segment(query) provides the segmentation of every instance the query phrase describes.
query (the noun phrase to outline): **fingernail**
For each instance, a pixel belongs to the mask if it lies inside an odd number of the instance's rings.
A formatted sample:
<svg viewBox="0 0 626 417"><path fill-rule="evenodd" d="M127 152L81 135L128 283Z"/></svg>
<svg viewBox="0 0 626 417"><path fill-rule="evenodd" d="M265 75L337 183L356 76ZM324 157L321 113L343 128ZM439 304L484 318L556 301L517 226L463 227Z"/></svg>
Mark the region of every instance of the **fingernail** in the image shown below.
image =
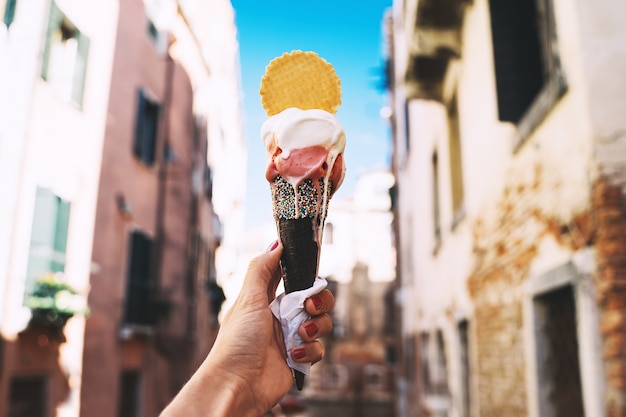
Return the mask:
<svg viewBox="0 0 626 417"><path fill-rule="evenodd" d="M277 248L279 243L278 240L275 240L267 249L268 252L270 252L276 249Z"/></svg>
<svg viewBox="0 0 626 417"><path fill-rule="evenodd" d="M306 333L309 337L313 337L318 331L318 328L316 324L314 323L309 323L304 328Z"/></svg>
<svg viewBox="0 0 626 417"><path fill-rule="evenodd" d="M323 300L318 296L314 296L310 298L313 303L316 310L321 310L323 307Z"/></svg>
<svg viewBox="0 0 626 417"><path fill-rule="evenodd" d="M299 360L297 359L302 359L306 356L306 352L304 348L298 348L293 350L292 351L292 355L293 359Z"/></svg>

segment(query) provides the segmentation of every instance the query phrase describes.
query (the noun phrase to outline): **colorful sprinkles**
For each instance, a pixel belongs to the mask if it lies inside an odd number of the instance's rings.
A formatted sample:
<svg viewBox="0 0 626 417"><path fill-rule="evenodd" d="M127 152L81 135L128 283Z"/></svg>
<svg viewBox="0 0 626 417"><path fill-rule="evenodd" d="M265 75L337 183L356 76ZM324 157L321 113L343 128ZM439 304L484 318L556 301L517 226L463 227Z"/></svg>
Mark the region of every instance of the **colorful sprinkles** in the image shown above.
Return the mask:
<svg viewBox="0 0 626 417"><path fill-rule="evenodd" d="M307 179L302 183L297 186L298 190L297 195L298 199L296 205L296 194L293 185L279 175L274 179L272 187L272 199L274 207L274 215L276 219L316 218L320 212L325 216L330 198L330 186L325 188L324 179L320 177L317 187L311 179ZM326 191L326 206L323 211L319 209L324 199L320 197L320 190ZM318 222L323 222L324 219L318 219Z"/></svg>

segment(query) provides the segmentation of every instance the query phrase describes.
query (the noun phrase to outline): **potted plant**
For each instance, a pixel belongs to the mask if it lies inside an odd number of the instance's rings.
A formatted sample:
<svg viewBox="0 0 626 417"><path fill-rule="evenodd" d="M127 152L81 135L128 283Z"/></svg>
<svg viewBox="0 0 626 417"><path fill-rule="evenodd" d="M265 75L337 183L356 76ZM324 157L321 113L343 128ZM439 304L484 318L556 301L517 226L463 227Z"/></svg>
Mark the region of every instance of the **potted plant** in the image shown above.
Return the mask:
<svg viewBox="0 0 626 417"><path fill-rule="evenodd" d="M41 276L36 282L32 290L26 297L25 304L31 311L31 319L29 324L53 328L61 330L70 318L78 314L87 314L86 297L71 286L67 284L62 273L48 273Z"/></svg>

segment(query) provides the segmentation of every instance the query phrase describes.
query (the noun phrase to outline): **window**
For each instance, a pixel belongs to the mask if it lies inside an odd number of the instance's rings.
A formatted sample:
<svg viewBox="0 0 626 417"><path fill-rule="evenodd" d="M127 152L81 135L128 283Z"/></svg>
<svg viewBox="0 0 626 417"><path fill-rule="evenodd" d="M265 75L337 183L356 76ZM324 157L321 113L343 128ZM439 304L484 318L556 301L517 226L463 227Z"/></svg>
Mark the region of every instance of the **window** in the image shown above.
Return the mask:
<svg viewBox="0 0 626 417"><path fill-rule="evenodd" d="M168 29L169 25L168 18L171 12L168 7L166 1L160 0L144 0L144 3L147 20L146 25L146 31L150 40L155 48L156 52L160 55L166 54L168 47L169 32Z"/></svg>
<svg viewBox="0 0 626 417"><path fill-rule="evenodd" d="M450 164L450 171L452 198L452 206L454 218L452 227L456 226L463 214L464 191L463 182L463 177L462 154L460 132L458 106L456 93L448 107L448 140Z"/></svg>
<svg viewBox="0 0 626 417"><path fill-rule="evenodd" d="M45 41L41 76L61 97L70 101L82 109L89 45L89 39L83 34L76 27L62 12L53 0L50 9L48 28Z"/></svg>
<svg viewBox="0 0 626 417"><path fill-rule="evenodd" d="M491 23L499 118L502 121L514 122L518 125L519 144L543 119L550 109L566 90L566 84L560 66L560 61L557 48L556 33L551 0L521 0L517 1L499 0L489 0Z"/></svg>
<svg viewBox="0 0 626 417"><path fill-rule="evenodd" d="M386 389L387 385L387 369L385 366L374 364L366 364L363 368L363 382L365 390L382 390Z"/></svg>
<svg viewBox="0 0 626 417"><path fill-rule="evenodd" d="M580 417L584 416L583 396L581 383L577 329L577 315L573 289L572 285L566 285L534 298L535 325L539 406L539 415L544 416L557 416Z"/></svg>
<svg viewBox="0 0 626 417"><path fill-rule="evenodd" d="M439 191L440 184L439 181L439 170L438 155L436 151L432 154L432 164L431 168L432 172L432 202L434 235L435 239L435 244L436 248L440 245L441 241L441 220L440 216Z"/></svg>
<svg viewBox="0 0 626 417"><path fill-rule="evenodd" d="M140 417L140 375L139 371L131 370L125 370L121 372L120 381L120 385L118 409L118 417Z"/></svg>
<svg viewBox="0 0 626 417"><path fill-rule="evenodd" d="M26 293L30 292L33 288L35 282L41 275L51 272L65 272L65 259L70 213L70 203L53 194L51 190L38 186L36 194L27 270Z"/></svg>
<svg viewBox="0 0 626 417"><path fill-rule="evenodd" d="M410 122L409 100L405 100L404 103L404 124L405 144L405 148L406 154L408 154L410 150L411 135Z"/></svg>
<svg viewBox="0 0 626 417"><path fill-rule="evenodd" d="M431 365L429 360L430 354L430 335L427 331L420 334L420 339L419 354L420 358L421 378L423 385L424 393L427 394L431 391L432 382L431 375Z"/></svg>
<svg viewBox="0 0 626 417"><path fill-rule="evenodd" d="M3 21L7 28L11 25L14 20L16 6L17 0L0 0L0 10L4 11Z"/></svg>
<svg viewBox="0 0 626 417"><path fill-rule="evenodd" d="M8 411L7 416L12 417L47 417L47 379L43 376L17 376L12 378L10 383Z"/></svg>
<svg viewBox="0 0 626 417"><path fill-rule="evenodd" d="M436 330L434 339L431 339L431 335L428 331L421 334L421 354L422 378L424 385L424 393L428 396L444 396L448 395L447 365L445 353L445 346L442 330Z"/></svg>
<svg viewBox="0 0 626 417"><path fill-rule="evenodd" d="M334 227L333 223L329 222L325 225L323 233L323 243L328 244L333 244L334 242Z"/></svg>
<svg viewBox="0 0 626 417"><path fill-rule="evenodd" d="M156 43L158 41L159 33L159 32L156 26L153 21L149 19L148 22L147 30L150 37L152 41Z"/></svg>
<svg viewBox="0 0 626 417"><path fill-rule="evenodd" d="M208 200L211 201L213 196L213 170L207 165L205 165L204 172L204 193Z"/></svg>
<svg viewBox="0 0 626 417"><path fill-rule="evenodd" d="M470 389L470 367L469 360L470 356L469 351L469 324L467 320L463 320L458 323L457 328L460 348L461 394L462 395L461 402L461 416L465 417L469 417L471 408L470 407L471 402Z"/></svg>
<svg viewBox="0 0 626 417"><path fill-rule="evenodd" d="M133 154L146 165L151 167L154 163L160 106L157 102L149 98L143 89L140 89L138 93L138 102L134 142L133 143Z"/></svg>
<svg viewBox="0 0 626 417"><path fill-rule="evenodd" d="M347 387L349 380L349 373L345 366L341 364L328 364L324 369L323 380L323 384L325 388L331 389L335 389L339 390L344 389Z"/></svg>
<svg viewBox="0 0 626 417"><path fill-rule="evenodd" d="M432 393L444 395L448 393L447 370L447 364L445 350L445 345L442 331L438 330L436 333L436 345L435 360L432 362L436 365L432 367Z"/></svg>
<svg viewBox="0 0 626 417"><path fill-rule="evenodd" d="M150 308L151 296L155 288L155 282L152 277L152 262L153 240L141 231L133 231L130 236L129 260L127 276L127 291L125 307L124 322L128 324L141 325L150 325L154 324L154 317Z"/></svg>
<svg viewBox="0 0 626 417"><path fill-rule="evenodd" d="M404 338L403 345L403 351L404 366L406 374L406 378L409 384L414 384L417 379L417 366L419 365L421 370L423 370L423 361L418 363L416 355L416 337L410 335ZM423 345L419 345L420 352L420 356L422 353ZM422 359L421 355L419 359Z"/></svg>

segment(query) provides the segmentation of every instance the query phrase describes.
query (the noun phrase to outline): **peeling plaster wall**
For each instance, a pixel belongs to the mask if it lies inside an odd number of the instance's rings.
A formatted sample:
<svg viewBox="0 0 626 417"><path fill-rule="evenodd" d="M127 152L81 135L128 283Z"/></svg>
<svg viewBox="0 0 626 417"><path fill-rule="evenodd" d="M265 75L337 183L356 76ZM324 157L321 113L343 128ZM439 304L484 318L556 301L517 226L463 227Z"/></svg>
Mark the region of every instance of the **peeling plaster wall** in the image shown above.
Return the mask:
<svg viewBox="0 0 626 417"><path fill-rule="evenodd" d="M626 181L626 150L624 61L624 28L601 31L602 21L623 21L614 1L554 2L559 53L569 89L517 151L513 149L516 129L512 124L498 122L488 6L488 0L475 0L468 8L463 31L464 47L458 70L458 96L465 195L465 217L453 228L445 108L440 103L412 101L407 105L410 113L408 151L403 136L402 87L395 87L396 127L395 138L400 240L399 255L404 299L403 334L407 336L438 328L446 329L448 376L451 398L450 415L459 415L458 394L460 379L454 325L462 317L470 318L471 392L473 412L482 417L536 415L537 401L528 388L536 384L528 357L528 328L533 325L524 314L524 303L528 301L527 282L567 263L589 247L595 248L597 271L594 280L599 289L600 317L585 309L585 322L598 322L605 339L602 355L607 361L607 415L623 415L626 411L626 336L617 334L626 322L626 210L624 192ZM436 150L440 163L441 244L437 246L434 237L431 157ZM586 399L596 395L587 385L602 385L602 372L583 382ZM611 68L606 79L603 75L607 65ZM394 46L401 49L403 37Z"/></svg>
<svg viewBox="0 0 626 417"><path fill-rule="evenodd" d="M594 230L591 213L591 187L596 175L591 138L591 121L589 115L587 80L583 69L576 15L577 11L574 5L561 2L554 5L558 31L559 50L569 90L517 152L506 151L499 171L491 171L499 177L482 185L482 193L472 194L477 201L475 210L468 210L471 217L473 263L467 282L474 306L474 326L472 335L476 352L473 369L476 386L476 404L481 416L533 416L537 405L527 389L534 387L532 364L527 362L529 345L528 330L533 324L525 319L523 305L525 297L524 285L530 277L539 275L568 261L577 252L593 242ZM485 117L488 106L471 106L478 96L481 84L495 85L493 80L478 80L479 74L492 74L491 63L477 60L467 53L468 65L474 70L462 76L460 89L461 117L471 119L464 124L464 143L484 142L484 124L478 125L471 122ZM488 124L493 134L488 141L511 142L510 126L496 122L493 117ZM472 20L485 24L481 16L469 16L465 43L470 50L482 41L479 31L472 32ZM480 175L479 163L485 159L477 156L466 164L474 177ZM477 2L472 13L480 13L485 2ZM483 147L473 147L475 153L488 148L486 143Z"/></svg>

